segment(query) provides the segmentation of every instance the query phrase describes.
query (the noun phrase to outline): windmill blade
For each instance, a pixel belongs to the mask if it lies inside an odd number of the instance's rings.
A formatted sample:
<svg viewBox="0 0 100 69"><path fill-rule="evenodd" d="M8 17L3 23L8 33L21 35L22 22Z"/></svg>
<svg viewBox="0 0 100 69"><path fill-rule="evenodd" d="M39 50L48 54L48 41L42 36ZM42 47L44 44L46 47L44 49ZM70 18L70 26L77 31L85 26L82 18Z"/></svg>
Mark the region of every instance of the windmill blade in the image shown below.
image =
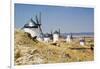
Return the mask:
<svg viewBox="0 0 100 69"><path fill-rule="evenodd" d="M51 36L53 34L51 29Z"/></svg>
<svg viewBox="0 0 100 69"><path fill-rule="evenodd" d="M41 27L39 26L40 31L43 36L43 33Z"/></svg>
<svg viewBox="0 0 100 69"><path fill-rule="evenodd" d="M36 22L32 20L34 19L31 18L31 22L33 22L36 26Z"/></svg>
<svg viewBox="0 0 100 69"><path fill-rule="evenodd" d="M36 23L39 24L39 21L37 15L36 16Z"/></svg>
<svg viewBox="0 0 100 69"><path fill-rule="evenodd" d="M60 34L60 27L59 29L59 36Z"/></svg>
<svg viewBox="0 0 100 69"><path fill-rule="evenodd" d="M73 37L72 32L70 35L72 36L69 38L73 39Z"/></svg>
<svg viewBox="0 0 100 69"><path fill-rule="evenodd" d="M41 26L41 13L40 11L39 18L39 23ZM43 34L43 32L40 26L39 26L42 36Z"/></svg>
<svg viewBox="0 0 100 69"><path fill-rule="evenodd" d="M41 25L41 13L40 11L39 18L39 22Z"/></svg>

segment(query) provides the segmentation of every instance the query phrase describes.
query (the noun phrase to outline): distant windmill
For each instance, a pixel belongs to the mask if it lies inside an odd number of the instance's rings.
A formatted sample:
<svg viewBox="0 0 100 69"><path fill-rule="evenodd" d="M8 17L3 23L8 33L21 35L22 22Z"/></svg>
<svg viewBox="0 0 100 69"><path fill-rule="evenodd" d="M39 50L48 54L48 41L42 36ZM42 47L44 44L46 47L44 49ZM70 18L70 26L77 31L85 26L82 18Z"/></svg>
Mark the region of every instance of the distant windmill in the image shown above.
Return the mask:
<svg viewBox="0 0 100 69"><path fill-rule="evenodd" d="M73 38L72 33L69 35L67 35L66 42L70 43L71 42Z"/></svg>
<svg viewBox="0 0 100 69"><path fill-rule="evenodd" d="M60 33L60 31L55 31L53 34L53 43L57 43L55 42L59 41Z"/></svg>
<svg viewBox="0 0 100 69"><path fill-rule="evenodd" d="M28 23L24 25L23 30L31 35L32 38L35 38L41 34L43 35L43 33L41 27L41 14L40 12L39 17L36 15L34 20L33 21L32 17Z"/></svg>
<svg viewBox="0 0 100 69"><path fill-rule="evenodd" d="M83 37L84 38L80 38L80 45L83 46L85 45L85 38Z"/></svg>
<svg viewBox="0 0 100 69"><path fill-rule="evenodd" d="M51 39L51 34L47 33L45 34L44 35L44 42L49 43Z"/></svg>
<svg viewBox="0 0 100 69"><path fill-rule="evenodd" d="M53 33L51 29L50 39L53 40Z"/></svg>

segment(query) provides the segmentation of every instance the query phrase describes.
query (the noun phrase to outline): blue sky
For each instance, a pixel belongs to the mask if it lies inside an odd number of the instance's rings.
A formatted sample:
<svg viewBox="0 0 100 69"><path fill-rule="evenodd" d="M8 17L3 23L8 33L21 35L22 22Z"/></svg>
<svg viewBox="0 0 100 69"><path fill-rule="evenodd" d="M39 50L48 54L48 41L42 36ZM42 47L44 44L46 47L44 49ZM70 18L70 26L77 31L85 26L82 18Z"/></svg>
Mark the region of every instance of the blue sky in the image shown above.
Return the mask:
<svg viewBox="0 0 100 69"><path fill-rule="evenodd" d="M15 26L16 28L20 28L29 21L31 17L34 17L37 13L38 15L40 11L41 13L42 26L43 32L47 33L45 32L50 32L51 30L55 31L53 30L58 30L60 27L61 31L61 32L66 33L64 32L68 33L73 32L73 33L82 32L94 32L94 10L93 8L89 8L75 7L67 7L55 6L39 5L23 4L15 4Z"/></svg>

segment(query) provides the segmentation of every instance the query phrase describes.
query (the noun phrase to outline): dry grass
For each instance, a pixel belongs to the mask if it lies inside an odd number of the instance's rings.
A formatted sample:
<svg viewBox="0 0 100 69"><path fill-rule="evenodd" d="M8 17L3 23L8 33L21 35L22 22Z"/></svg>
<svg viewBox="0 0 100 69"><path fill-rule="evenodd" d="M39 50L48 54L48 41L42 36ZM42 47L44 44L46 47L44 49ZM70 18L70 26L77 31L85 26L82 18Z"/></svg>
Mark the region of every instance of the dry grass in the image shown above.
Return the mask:
<svg viewBox="0 0 100 69"><path fill-rule="evenodd" d="M94 54L92 50L88 48L92 47L91 46L91 43L93 46L94 41L93 43L93 38L86 38L86 46L83 46L83 47L79 45L78 39L77 39L70 43L62 42L57 42L61 45L60 46L56 46L52 45L49 43L44 43L36 41L34 41L30 38L29 38L27 33L22 32L24 31L17 30L19 31L15 31L15 35L14 39L15 41L14 54L15 58L14 56L15 65L24 65L28 64L26 65L33 64L39 64L54 63L58 63L73 62L86 61L90 61L94 60L94 55L92 54Z"/></svg>

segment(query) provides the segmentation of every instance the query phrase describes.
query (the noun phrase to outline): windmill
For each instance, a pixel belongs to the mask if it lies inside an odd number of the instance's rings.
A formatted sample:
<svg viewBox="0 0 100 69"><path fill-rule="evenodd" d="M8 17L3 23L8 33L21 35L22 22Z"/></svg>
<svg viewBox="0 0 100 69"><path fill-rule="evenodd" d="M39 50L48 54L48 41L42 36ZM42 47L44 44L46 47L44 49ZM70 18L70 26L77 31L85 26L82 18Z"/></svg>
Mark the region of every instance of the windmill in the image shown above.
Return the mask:
<svg viewBox="0 0 100 69"><path fill-rule="evenodd" d="M43 35L42 29L41 26L41 12L38 17L36 14L34 21L32 17L27 24L26 23L22 29L27 33L30 34L32 38L36 38L37 37L41 34Z"/></svg>
<svg viewBox="0 0 100 69"><path fill-rule="evenodd" d="M66 42L70 43L73 39L73 36L71 32L68 36L67 34Z"/></svg>
<svg viewBox="0 0 100 69"><path fill-rule="evenodd" d="M53 34L53 43L55 43L59 41L59 39L60 33L59 35L60 32L56 30Z"/></svg>
<svg viewBox="0 0 100 69"><path fill-rule="evenodd" d="M85 42L84 38L80 38L80 45L83 46L85 45Z"/></svg>
<svg viewBox="0 0 100 69"><path fill-rule="evenodd" d="M43 35L42 29L41 26L42 25L41 22L41 11L38 18L37 14L36 17L36 24L38 27L42 35Z"/></svg>

